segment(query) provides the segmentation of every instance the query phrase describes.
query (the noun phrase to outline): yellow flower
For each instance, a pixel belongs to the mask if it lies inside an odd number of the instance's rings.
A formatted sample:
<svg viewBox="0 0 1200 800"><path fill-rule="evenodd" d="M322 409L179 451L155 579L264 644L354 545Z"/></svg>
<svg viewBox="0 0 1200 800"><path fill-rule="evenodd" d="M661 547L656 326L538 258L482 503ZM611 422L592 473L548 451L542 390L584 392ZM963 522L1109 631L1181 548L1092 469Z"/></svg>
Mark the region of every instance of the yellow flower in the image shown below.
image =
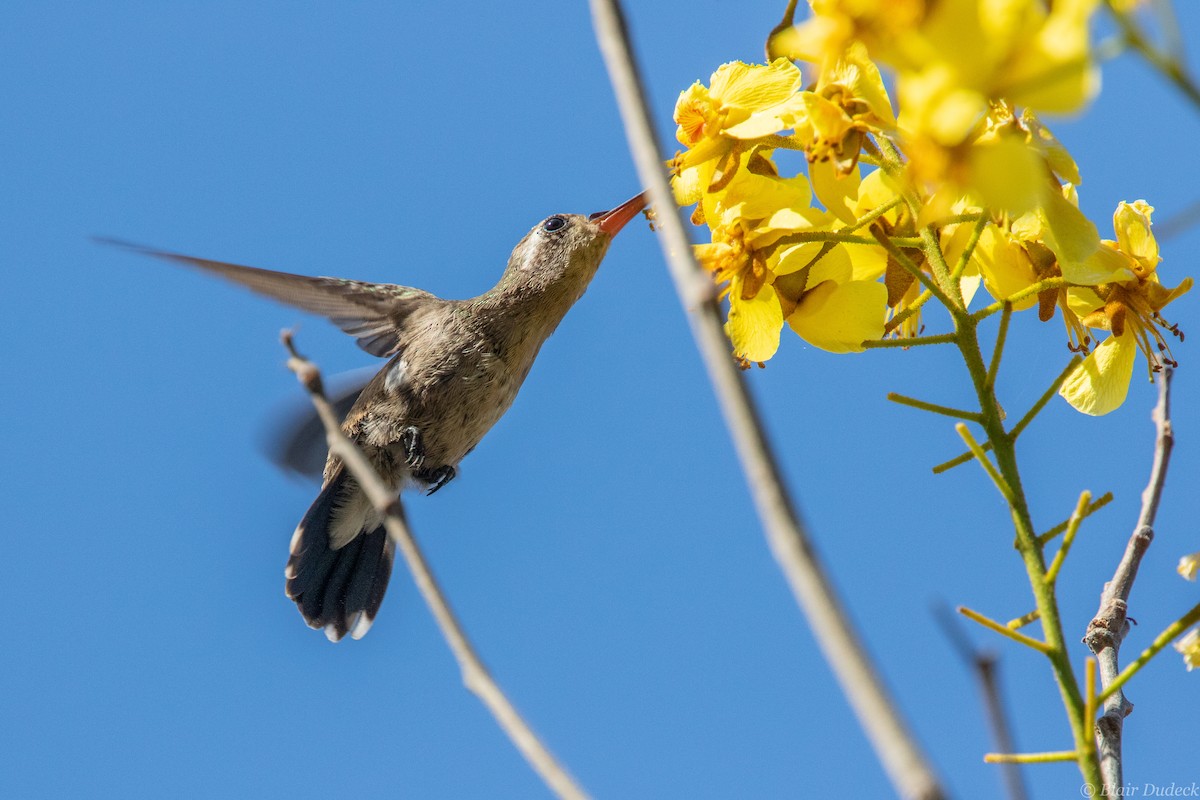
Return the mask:
<svg viewBox="0 0 1200 800"><path fill-rule="evenodd" d="M1200 667L1200 628L1192 628L1189 632L1176 642L1173 645L1176 650L1183 655L1185 663L1189 672L1195 668Z"/></svg>
<svg viewBox="0 0 1200 800"><path fill-rule="evenodd" d="M1101 247L1101 241L1096 226L1079 211L1077 193L1074 186L1068 183L1062 186L1060 191L1049 191L1038 208L1011 221L1007 227L1011 240L1018 244L1028 258L1037 281L1053 278L1063 278L1069 285L1092 286L1132 277L1124 259ZM1071 300L1073 289L1056 288L1043 291L1037 297L1040 320L1044 322L1053 318L1056 309L1061 309L1068 336L1068 347L1073 352L1088 353L1092 344L1092 338Z"/></svg>
<svg viewBox="0 0 1200 800"><path fill-rule="evenodd" d="M778 59L769 65L749 65L742 62L725 63L711 76L708 88L697 82L680 96L675 109L675 119L678 124L677 139L687 147L693 148L705 139L716 139L723 136L739 139L754 139L775 133L784 128L780 115L788 110L787 104L800 86L801 76L797 67L784 59Z"/></svg>
<svg viewBox="0 0 1200 800"><path fill-rule="evenodd" d="M828 225L827 216L810 208L811 192L803 175L790 179L779 178L763 149L756 149L743 159L737 174L724 189L703 194L701 211L711 230L712 242L695 246L695 253L702 266L713 274L715 282L724 286L730 305L726 326L736 357L745 362L764 362L776 353L785 315L773 285L776 276L804 266L794 260L781 261L776 244L785 235L801 230L815 230Z"/></svg>
<svg viewBox="0 0 1200 800"><path fill-rule="evenodd" d="M997 300L1004 300L1016 294L1041 280L1029 252L1021 243L1014 239L1010 231L990 223L982 230L971 256L968 268L976 270L989 294ZM952 266L956 265L972 234L973 224L965 223L946 227L943 231L944 242L943 247L947 260ZM1015 310L1024 310L1038 303L1038 297L1034 295L1022 299L1013 305Z"/></svg>
<svg viewBox="0 0 1200 800"><path fill-rule="evenodd" d="M764 362L778 350L781 328L785 321L809 343L832 352L861 352L863 341L879 338L883 332L885 288L871 280L857 280L848 254L842 246L826 249L821 242L803 240L806 232L829 230L835 222L833 215L810 208L811 194L804 176L788 179L778 177L763 148L757 148L746 158L726 188L703 195L701 212L712 230L712 243L695 247L698 259L724 287L730 304L726 327L736 357L746 362Z"/></svg>
<svg viewBox="0 0 1200 800"><path fill-rule="evenodd" d="M1177 571L1181 576L1190 581L1195 581L1200 567L1200 551L1183 556L1180 560Z"/></svg>
<svg viewBox="0 0 1200 800"><path fill-rule="evenodd" d="M905 145L909 160L906 170L914 186L929 195L922 213L922 222L934 222L947 213L948 206L958 198L964 197L996 214L1004 213L1015 217L1043 206L1052 195L1060 192L1058 183L1051 175L1069 183L1079 183L1078 171L1070 154L1029 109L1018 116L1010 103L994 101L961 143L949 145L941 142L928 131L910 130Z"/></svg>
<svg viewBox="0 0 1200 800"><path fill-rule="evenodd" d="M1117 241L1104 240L1094 255L1087 261L1097 273L1110 275L1106 282L1072 289L1068 294L1071 306L1084 326L1111 331L1112 335L1069 376L1059 393L1073 406L1084 413L1099 415L1112 411L1125 401L1135 350L1142 350L1151 373L1176 365L1164 332L1180 337L1179 330L1162 316L1162 308L1191 288L1192 278L1186 278L1173 289L1163 287L1155 270L1160 260L1156 242L1150 228L1153 208L1140 199L1132 204L1121 202L1113 216Z"/></svg>
<svg viewBox="0 0 1200 800"><path fill-rule="evenodd" d="M895 118L878 67L871 61L862 43L854 42L830 68L822 71L814 90L799 93L800 106L793 119L794 138L805 152L814 189L823 204L845 222L853 222L854 218L849 209L858 190L857 176L852 178L867 134L895 129Z"/></svg>
<svg viewBox="0 0 1200 800"><path fill-rule="evenodd" d="M893 50L897 42L905 40L917 30L926 13L926 0L810 0L813 16L804 22L773 37L769 43L772 52L817 64L823 68L837 61L855 40L862 42L870 52L882 55Z"/></svg>
<svg viewBox="0 0 1200 800"><path fill-rule="evenodd" d="M880 223L886 230L896 230L902 226L909 227L907 208L901 201L901 197L895 185L882 169L876 169L865 176L859 183L849 216L856 221L884 206L891 205L892 209L880 216ZM879 244L853 244L844 246L849 255L853 269L852 277L856 280L876 280L884 276L888 261L887 251Z"/></svg>
<svg viewBox="0 0 1200 800"><path fill-rule="evenodd" d="M801 92L800 105L795 117L796 138L803 146L810 162L834 160L842 174L847 174L857 161L864 133L894 129L895 118L878 68L869 58L861 43L854 43L831 68L823 71L813 91Z"/></svg>
<svg viewBox="0 0 1200 800"><path fill-rule="evenodd" d="M787 322L794 332L810 344L829 352L840 353L863 352L863 342L881 339L885 332L887 289L878 281L849 280L839 281L828 278L816 283L802 293L793 311L787 316ZM848 272L849 264L846 259L845 266Z"/></svg>
<svg viewBox="0 0 1200 800"><path fill-rule="evenodd" d="M850 264L849 280L876 282L882 277L881 289L871 289L883 303L885 310L883 318L884 323L909 308L921 293L922 288L916 277L903 268L880 244L843 244L836 249L846 251ZM857 187L857 194L851 207L851 218L862 218L885 206L892 206L871 224L890 236L912 236L916 233L912 217L904 203L898 202L901 198L894 181L880 168L864 176ZM920 311L907 316L895 331L901 338L917 336L921 329ZM924 254L919 248L909 248L904 251L918 265L927 270ZM870 330L879 332L870 339L882 338L884 332L878 329L878 322L872 311Z"/></svg>
<svg viewBox="0 0 1200 800"><path fill-rule="evenodd" d="M676 139L688 149L672 161L676 199L680 205L689 205L698 201L702 192L710 189L710 179L719 168L718 161L726 161L727 180L732 177L732 169L736 169L740 149L747 143L791 127L788 120L799 101L795 98L802 81L799 69L785 59L777 59L769 65L751 65L740 62L726 63L711 75L708 88L697 82L680 94L673 116L677 124Z"/></svg>
<svg viewBox="0 0 1200 800"><path fill-rule="evenodd" d="M1088 54L1088 24L1099 0L1056 0L1047 12L1044 0L960 0L935 4L917 32L900 41L890 59L898 71L898 88L903 110L902 127L926 134L945 147L962 143L987 113L992 102L1001 100L1042 111L1067 112L1080 108L1098 89L1098 73Z"/></svg>

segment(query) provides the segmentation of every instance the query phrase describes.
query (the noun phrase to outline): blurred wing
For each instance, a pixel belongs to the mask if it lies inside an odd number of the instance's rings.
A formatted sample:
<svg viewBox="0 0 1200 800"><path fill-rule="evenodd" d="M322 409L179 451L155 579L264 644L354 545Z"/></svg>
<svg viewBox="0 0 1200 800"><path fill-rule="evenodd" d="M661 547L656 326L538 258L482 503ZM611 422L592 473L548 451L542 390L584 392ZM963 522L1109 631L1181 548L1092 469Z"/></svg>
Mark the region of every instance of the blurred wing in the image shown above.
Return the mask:
<svg viewBox="0 0 1200 800"><path fill-rule="evenodd" d="M326 317L347 333L355 337L359 346L372 355L386 357L397 353L401 330L407 319L423 302L438 299L435 295L418 289L390 284L376 284L336 278L304 276L193 257L112 239L96 239L102 243L114 245L146 255L198 268L241 284L258 293L315 314Z"/></svg>
<svg viewBox="0 0 1200 800"><path fill-rule="evenodd" d="M328 448L325 429L308 398L304 396L289 401L272 413L273 418L268 424L262 446L269 458L281 469L320 481L326 463ZM336 375L325 381L326 394L333 406L339 422L345 419L361 392L378 370L370 367Z"/></svg>

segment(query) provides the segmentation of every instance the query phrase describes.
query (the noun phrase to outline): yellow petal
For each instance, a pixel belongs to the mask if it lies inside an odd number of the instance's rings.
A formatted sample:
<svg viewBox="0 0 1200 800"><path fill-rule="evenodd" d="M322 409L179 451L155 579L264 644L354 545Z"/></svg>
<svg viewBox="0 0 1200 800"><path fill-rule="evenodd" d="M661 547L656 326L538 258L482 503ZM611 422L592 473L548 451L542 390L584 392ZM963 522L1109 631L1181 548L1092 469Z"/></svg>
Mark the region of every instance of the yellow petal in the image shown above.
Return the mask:
<svg viewBox="0 0 1200 800"><path fill-rule="evenodd" d="M888 260L888 253L882 246L874 245L846 244L841 246L846 250L851 263L851 279L872 281L877 280L884 275Z"/></svg>
<svg viewBox="0 0 1200 800"><path fill-rule="evenodd" d="M972 256L972 263L977 264L989 293L996 299L1003 300L1014 295L1037 281L1032 265L1024 250L993 225L987 225L981 234ZM947 258L952 251L957 257L965 246L970 234L970 225L961 225L954 233L951 246L947 248ZM1023 310L1032 307L1037 301L1037 296L1029 296L1015 305L1015 310Z"/></svg>
<svg viewBox="0 0 1200 800"><path fill-rule="evenodd" d="M806 149L824 151L832 144L840 142L852 125L852 121L840 106L821 96L812 92L802 92L797 96L801 99L803 113L807 128L811 128L811 140L805 143Z"/></svg>
<svg viewBox="0 0 1200 800"><path fill-rule="evenodd" d="M813 266L809 274L808 285L814 287L826 281L831 281L841 284L849 282L853 273L848 253L843 246L835 246Z"/></svg>
<svg viewBox="0 0 1200 800"><path fill-rule="evenodd" d="M1052 4L1052 10L1031 41L1014 51L1015 56L1004 77L1006 85L998 90L1016 104L1040 110L1064 113L1077 110L1099 91L1100 69L1088 58L1089 20L1100 0L1057 0Z"/></svg>
<svg viewBox="0 0 1200 800"><path fill-rule="evenodd" d="M836 353L863 352L862 342L881 338L884 331L887 291L880 282L853 281L839 285L827 280L805 293L796 309L787 319L792 330L809 343L821 349Z"/></svg>
<svg viewBox="0 0 1200 800"><path fill-rule="evenodd" d="M760 228L772 229L781 232L811 230L829 230L834 222L833 216L814 208L786 207L776 210ZM761 239L755 238L755 243L760 246L768 244L768 238Z"/></svg>
<svg viewBox="0 0 1200 800"><path fill-rule="evenodd" d="M972 263L967 269L962 276L960 280L960 290L963 296L965 305L969 307L982 282L982 277L976 267Z"/></svg>
<svg viewBox="0 0 1200 800"><path fill-rule="evenodd" d="M1196 581L1197 574L1200 569L1200 552L1196 552L1181 557L1180 561L1177 567L1177 572L1188 581Z"/></svg>
<svg viewBox="0 0 1200 800"><path fill-rule="evenodd" d="M1100 248L1100 237L1095 225L1071 202L1057 192L1048 192L1038 213L1043 224L1041 233L1045 245L1051 249L1057 257L1064 276L1068 282L1091 284L1091 269L1083 263Z"/></svg>
<svg viewBox="0 0 1200 800"><path fill-rule="evenodd" d="M1027 108L1022 111L1021 120L1022 124L1031 134L1041 150L1051 170L1065 182L1074 185L1081 184L1081 179L1077 165L1067 149L1040 120L1031 109Z"/></svg>
<svg viewBox="0 0 1200 800"><path fill-rule="evenodd" d="M1122 201L1114 213L1113 222L1114 228L1121 251L1132 256L1145 265L1148 271L1152 271L1161 260L1156 240L1151 230L1151 216L1154 209L1142 199L1131 204Z"/></svg>
<svg viewBox="0 0 1200 800"><path fill-rule="evenodd" d="M959 85L960 76L940 62L919 73L902 73L898 79L901 112L900 127L924 133L941 145L950 147L960 144L986 114L988 109L988 98L979 91ZM954 2L941 5L956 5Z"/></svg>
<svg viewBox="0 0 1200 800"><path fill-rule="evenodd" d="M986 143L981 143L971 147L968 158L969 184L977 192L982 205L994 210L1019 215L1041 204L1046 185L1044 166L1039 154L1021 138L1014 136L1000 136Z"/></svg>
<svg viewBox="0 0 1200 800"><path fill-rule="evenodd" d="M1110 336L1078 365L1067 378L1059 391L1060 395L1077 410L1086 414L1096 416L1107 414L1120 406L1126 398L1132 374L1135 354L1138 350L1132 332L1121 336Z"/></svg>
<svg viewBox="0 0 1200 800"><path fill-rule="evenodd" d="M1136 260L1121 252L1110 241L1103 241L1098 249L1084 261L1076 264L1061 264L1063 275L1069 282L1080 285L1095 286L1105 283L1133 280Z"/></svg>
<svg viewBox="0 0 1200 800"><path fill-rule="evenodd" d="M721 242L710 243L693 245L694 254L703 269L709 272L716 272L721 269L722 265L728 263L731 258L733 250L727 243Z"/></svg>
<svg viewBox="0 0 1200 800"><path fill-rule="evenodd" d="M736 176L725 190L720 202L723 208L736 209L739 216L751 219L769 218L778 209L793 207L799 209L802 214L811 203L812 192L807 179L802 174L791 178L781 178L776 176L756 174L745 168L740 168Z"/></svg>
<svg viewBox="0 0 1200 800"><path fill-rule="evenodd" d="M863 177L859 186L858 198L854 208L856 215L862 216L874 210L895 200L901 196L897 189L895 184L882 169L876 169ZM894 208L883 217L894 224L898 218L898 212Z"/></svg>
<svg viewBox="0 0 1200 800"><path fill-rule="evenodd" d="M720 100L722 107L742 109L751 113L785 102L801 85L801 75L799 69L786 59L779 58L767 66L746 64L742 62L730 62L719 68L710 81L710 94Z"/></svg>
<svg viewBox="0 0 1200 800"><path fill-rule="evenodd" d="M690 147L694 145L704 137L706 124L712 112L712 101L708 91L699 82L695 83L679 95L674 112L674 119L678 125L676 133L677 140L684 145Z"/></svg>
<svg viewBox="0 0 1200 800"><path fill-rule="evenodd" d="M854 41L847 48L845 56L830 72L828 76L822 74L822 83L838 83L848 87L852 95L864 101L872 113L884 128L894 127L896 122L888 95L878 68L868 55L866 47L859 41Z"/></svg>
<svg viewBox="0 0 1200 800"><path fill-rule="evenodd" d="M1193 628L1171 646L1183 655L1188 672L1195 668L1200 667L1200 628Z"/></svg>
<svg viewBox="0 0 1200 800"><path fill-rule="evenodd" d="M703 188L707 181L701 182L700 170L697 166L682 170L679 175L671 177L671 184L675 201L680 206L688 206L698 202L701 198Z"/></svg>
<svg viewBox="0 0 1200 800"><path fill-rule="evenodd" d="M938 142L947 146L953 146L961 143L987 111L987 98L981 93L965 88L961 88L946 92L937 97L928 116L929 125L928 129Z"/></svg>
<svg viewBox="0 0 1200 800"><path fill-rule="evenodd" d="M840 220L852 225L857 219L854 209L859 193L860 181L857 166L849 175L839 175L832 159L809 164L809 172L813 191L821 203Z"/></svg>
<svg viewBox="0 0 1200 800"><path fill-rule="evenodd" d="M807 265L822 249L824 243L818 242L805 242L794 245L778 247L767 261L768 266L775 275L785 275L793 273Z"/></svg>
<svg viewBox="0 0 1200 800"><path fill-rule="evenodd" d="M826 53L840 50L843 42L852 35L851 25L846 19L818 15L810 18L800 25L787 29L772 37L770 44L772 56L779 55L792 59L820 63L825 59Z"/></svg>
<svg viewBox="0 0 1200 800"><path fill-rule="evenodd" d="M769 285L764 285L755 297L750 299L743 299L741 281L736 279L730 284L730 308L725 330L733 345L735 355L753 362L768 361L778 349L781 329L783 322L782 310L774 289Z"/></svg>

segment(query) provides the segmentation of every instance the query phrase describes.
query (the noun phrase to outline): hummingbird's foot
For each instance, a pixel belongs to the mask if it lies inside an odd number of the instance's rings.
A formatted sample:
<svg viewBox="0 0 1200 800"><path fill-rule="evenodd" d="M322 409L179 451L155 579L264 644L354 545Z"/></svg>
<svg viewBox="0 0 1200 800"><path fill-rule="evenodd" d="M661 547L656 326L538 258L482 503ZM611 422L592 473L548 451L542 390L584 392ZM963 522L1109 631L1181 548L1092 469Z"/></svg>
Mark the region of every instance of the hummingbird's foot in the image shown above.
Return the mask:
<svg viewBox="0 0 1200 800"><path fill-rule="evenodd" d="M441 467L414 472L414 478L431 485L426 494L431 495L447 484L451 480L456 476L456 471L454 467L446 465Z"/></svg>
<svg viewBox="0 0 1200 800"><path fill-rule="evenodd" d="M400 444L404 451L406 464L416 475L420 473L425 457L424 448L420 432L415 426L408 426L401 431Z"/></svg>

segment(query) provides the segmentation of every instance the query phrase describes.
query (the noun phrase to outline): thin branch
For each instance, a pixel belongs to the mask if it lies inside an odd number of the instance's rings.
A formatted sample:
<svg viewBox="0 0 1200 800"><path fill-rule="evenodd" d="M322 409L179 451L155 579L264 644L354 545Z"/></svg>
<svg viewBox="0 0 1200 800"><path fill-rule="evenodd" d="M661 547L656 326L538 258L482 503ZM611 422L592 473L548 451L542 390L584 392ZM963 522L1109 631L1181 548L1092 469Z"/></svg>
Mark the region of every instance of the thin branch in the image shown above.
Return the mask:
<svg viewBox="0 0 1200 800"><path fill-rule="evenodd" d="M952 271L941 249L939 231L932 225L926 225L920 232L923 250L929 263L936 282L954 302L946 306L952 313L959 312L965 312L966 308L961 288L961 283L952 279Z"/></svg>
<svg viewBox="0 0 1200 800"><path fill-rule="evenodd" d="M1181 617L1166 627L1136 659L1127 666L1099 695L1099 700L1104 701L1120 690L1128 680L1156 655L1193 625L1200 621L1200 605L1199 603Z"/></svg>
<svg viewBox="0 0 1200 800"><path fill-rule="evenodd" d="M1087 517L1091 499L1091 491L1084 490L1079 496L1076 507L1067 523L1063 540L1050 565L1045 574L1045 581L1050 584L1054 584L1073 543L1081 523Z"/></svg>
<svg viewBox="0 0 1200 800"><path fill-rule="evenodd" d="M960 614L1001 635L1023 645L1042 653L1049 653L1052 649L1044 642L1022 634L1003 625L965 606L961 606L957 609Z"/></svg>
<svg viewBox="0 0 1200 800"><path fill-rule="evenodd" d="M1011 505L1013 501L1013 494L1012 489L997 468L987 456L982 446L977 442L966 424L959 423L954 426L956 431L961 437L971 453L994 484L1004 499Z"/></svg>
<svg viewBox="0 0 1200 800"><path fill-rule="evenodd" d="M1096 691L1096 681L1097 663L1095 658L1088 658L1085 665L1085 686L1084 695L1085 703L1083 716L1086 721L1095 721L1097 707L1099 702ZM1096 755L1095 739L1092 739L1092 756Z"/></svg>
<svg viewBox="0 0 1200 800"><path fill-rule="evenodd" d="M1174 439L1170 415L1170 389L1171 371L1168 367L1160 374L1158 402L1153 414L1157 432L1154 456L1149 482L1142 495L1142 504L1138 522L1112 579L1104 587L1098 612L1089 624L1083 640L1096 656L1100 669L1102 684L1107 687L1115 681L1120 673L1118 662L1119 650L1130 624L1126 616L1129 596L1142 558L1154 536L1153 526L1165 481ZM1119 689L1105 696L1103 716L1096 722L1099 745L1100 764L1108 797L1124 786L1121 751L1123 720L1134 708Z"/></svg>
<svg viewBox="0 0 1200 800"><path fill-rule="evenodd" d="M986 718L990 724L995 745L1000 752L1010 753L1016 750L1007 711L1004 704L999 677L999 658L993 651L976 648L965 632L961 623L954 615L949 606L939 603L935 608L935 618L961 659L976 677L984 702ZM1025 800L1028 796L1020 766L1014 763L1006 763L1000 771L1010 800Z"/></svg>
<svg viewBox="0 0 1200 800"><path fill-rule="evenodd" d="M816 556L815 549L804 530L740 370L731 358L719 307L714 300L710 282L696 264L689 241L664 172L662 155L618 0L590 0L597 37L614 88L638 172L656 210L664 254L731 435L758 510L770 548L811 625L813 633L899 795L908 798L939 798L946 795L928 762L884 686Z"/></svg>
<svg viewBox="0 0 1200 800"><path fill-rule="evenodd" d="M1057 393L1067 378L1083 360L1081 356L1075 355L1070 359L1065 367L1041 396L1017 422L1013 427L1009 435L1014 440L1018 437L1048 403Z"/></svg>
<svg viewBox="0 0 1200 800"><path fill-rule="evenodd" d="M1130 14L1117 9L1112 0L1106 0L1106 4L1119 27L1127 45L1136 52L1165 77L1183 94L1196 110L1200 111L1200 86L1187 71L1185 65L1167 53L1163 53L1151 43L1132 19Z"/></svg>
<svg viewBox="0 0 1200 800"><path fill-rule="evenodd" d="M1035 609L1019 617L1013 619L1006 623L1006 627L1014 630L1018 630L1040 619L1040 610Z"/></svg>
<svg viewBox="0 0 1200 800"><path fill-rule="evenodd" d="M1013 310L1012 303L1005 303L991 360L988 367L986 382L986 388L994 388L1005 344Z"/></svg>
<svg viewBox="0 0 1200 800"><path fill-rule="evenodd" d="M1077 751L1055 751L1048 752L1024 754L1010 753L989 753L984 756L985 763L1031 764L1040 763L1075 762L1078 757Z"/></svg>
<svg viewBox="0 0 1200 800"><path fill-rule="evenodd" d="M891 333L908 319L918 313L923 306L934 296L928 289L923 289L916 299L894 314L887 322L884 327L885 334ZM957 334L945 334L950 337L947 341L957 341Z"/></svg>
<svg viewBox="0 0 1200 800"><path fill-rule="evenodd" d="M1049 529L1045 532L1037 536L1037 544L1044 547L1047 543L1066 531L1075 515L1072 516ZM1111 502L1114 498L1113 492L1108 492L1088 505L1082 516L1085 519Z"/></svg>
<svg viewBox="0 0 1200 800"><path fill-rule="evenodd" d="M460 667L465 686L480 698L504 732L547 785L559 797L574 800L586 800L587 796L534 733L492 678L457 620L409 529L398 498L386 485L358 447L342 431L335 411L325 396L319 369L296 351L290 331L284 331L281 338L290 355L288 366L308 392L325 429L330 450L342 460L373 505L384 517L384 523L389 537L401 551L419 589Z"/></svg>
<svg viewBox="0 0 1200 800"><path fill-rule="evenodd" d="M896 263L920 282L922 286L953 312L958 307L950 297L950 296L907 255L900 248L888 235L878 228L872 227L870 231L878 243L895 259Z"/></svg>
<svg viewBox="0 0 1200 800"><path fill-rule="evenodd" d="M862 343L864 349L908 348L919 346L956 343L957 339L956 333L947 333L921 337L869 340Z"/></svg>
<svg viewBox="0 0 1200 800"><path fill-rule="evenodd" d="M1069 285L1063 277L1055 277L1046 279L1030 285L1008 297L997 301L974 312L970 315L977 321L981 321L994 314L1003 310L1006 304L1014 305L1029 297L1051 289L1065 288Z"/></svg>
<svg viewBox="0 0 1200 800"><path fill-rule="evenodd" d="M787 234L772 242L774 247L815 242L825 242L846 244L877 245L876 237L859 236L844 230L835 231L803 231ZM921 245L921 241L915 237L892 237L892 241L899 247L917 247ZM855 229L860 226L855 225L850 229Z"/></svg>
<svg viewBox="0 0 1200 800"><path fill-rule="evenodd" d="M946 225L952 222L960 222L975 221L966 245L957 262L951 274L952 280L957 281L961 278L973 255L983 231L990 220L986 213L959 215L946 221L939 223L939 225Z"/></svg>
<svg viewBox="0 0 1200 800"><path fill-rule="evenodd" d="M892 402L936 414L976 422L981 422L981 413L973 411L969 411L931 403L897 393L893 392L887 394L886 399Z"/></svg>
<svg viewBox="0 0 1200 800"><path fill-rule="evenodd" d="M1064 369L1044 393L1015 425L1008 435L1015 440L1053 397L1057 394L1058 390L1078 364L1082 361L1082 357L1077 355L1072 357ZM932 471L937 475L952 468L968 462L974 458L974 454L969 451L933 467ZM989 452L994 446L989 440L981 445L983 452Z"/></svg>

